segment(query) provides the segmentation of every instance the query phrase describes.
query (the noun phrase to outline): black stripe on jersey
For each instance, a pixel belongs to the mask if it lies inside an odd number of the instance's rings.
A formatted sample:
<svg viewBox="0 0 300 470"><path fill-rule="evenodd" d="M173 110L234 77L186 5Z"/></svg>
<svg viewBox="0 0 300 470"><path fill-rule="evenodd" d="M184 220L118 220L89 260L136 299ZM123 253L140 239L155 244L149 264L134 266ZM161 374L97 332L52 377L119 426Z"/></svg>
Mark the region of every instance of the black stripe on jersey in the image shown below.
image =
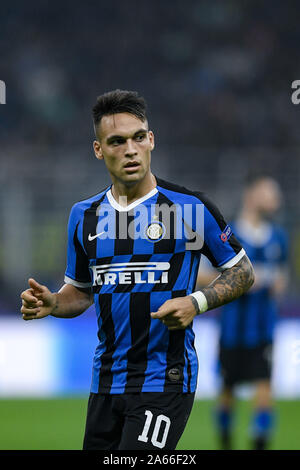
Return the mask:
<svg viewBox="0 0 300 470"><path fill-rule="evenodd" d="M132 224L134 220L134 214L133 210L128 212L126 211L120 212L116 210L115 212L116 216L116 235L115 244L114 255L127 255L133 252L134 240L129 237L128 230L129 224Z"/></svg>
<svg viewBox="0 0 300 470"><path fill-rule="evenodd" d="M96 233L96 229L98 222L97 209L105 197L106 193L98 200L93 202L89 208L85 210L84 214L83 223L83 243L85 250L88 255L88 257L92 259L96 258L97 248L97 238L91 241L88 241L88 237L91 232L92 235Z"/></svg>
<svg viewBox="0 0 300 470"><path fill-rule="evenodd" d="M185 252L181 252L177 253L174 253L169 262L170 264L170 268L168 272L168 283L164 284L163 283L157 284L154 286L152 290L155 291L169 290L173 290L175 284L182 268L183 263L185 258Z"/></svg>
<svg viewBox="0 0 300 470"><path fill-rule="evenodd" d="M75 275L75 279L79 282L91 282L91 281L90 277L89 277L85 279L82 278L82 273L87 272L89 272L89 264L88 259L78 239L77 233L78 231L79 222L78 222L74 233L73 240L74 245L76 254Z"/></svg>
<svg viewBox="0 0 300 470"><path fill-rule="evenodd" d="M102 322L101 328L101 332L104 332L106 339L105 341L106 349L101 356L101 365L99 373L99 391L105 389L108 394L112 384L113 376L111 370L113 363L113 359L112 357L116 349L115 344L115 336L114 325L111 313L112 298L112 294L103 294L98 296L98 299L100 311L100 315Z"/></svg>
<svg viewBox="0 0 300 470"><path fill-rule="evenodd" d="M186 194L191 195L195 195L195 192L192 191L182 186L180 186L176 184L168 182L159 178L155 176L157 183L157 185L174 192Z"/></svg>
<svg viewBox="0 0 300 470"><path fill-rule="evenodd" d="M208 258L211 263L214 267L218 266L218 262L212 253L209 248L206 244L205 242L204 242L202 250L201 249L201 254L202 254Z"/></svg>
<svg viewBox="0 0 300 470"><path fill-rule="evenodd" d="M159 192L156 202L156 215L158 215L158 219L164 226L166 230L165 236L159 241L154 244L154 248L153 253L167 253L174 252L176 243L175 234L176 234L175 229L176 215L172 211L168 211L170 215L170 220L166 222L166 221L162 220L163 211L158 213L157 209L162 205L172 206L174 205L176 212L176 208L173 202L170 200L163 194Z"/></svg>
<svg viewBox="0 0 300 470"><path fill-rule="evenodd" d="M127 353L127 382L125 388L125 393L130 392L133 388L137 391L142 389L145 378L144 374L147 367L147 354L149 339L149 333L151 320L150 313L150 293L130 293L130 315L131 337L131 347Z"/></svg>
<svg viewBox="0 0 300 470"><path fill-rule="evenodd" d="M118 293L125 292L129 292L135 287L135 283L133 282L130 284L117 284L116 289L115 287L114 292ZM133 255L130 260L130 263L135 262L145 262L150 261L152 256L151 254L147 255L139 254L135 254L137 255Z"/></svg>
<svg viewBox="0 0 300 470"><path fill-rule="evenodd" d="M167 364L166 369L165 377L164 392L170 392L177 388L182 392L183 380L183 374L185 363L185 329L180 330L169 330L169 341L166 359ZM180 373L180 379L176 382L170 379L169 375L170 369L177 369ZM176 291L172 292L172 298L181 297L186 295L186 290Z"/></svg>

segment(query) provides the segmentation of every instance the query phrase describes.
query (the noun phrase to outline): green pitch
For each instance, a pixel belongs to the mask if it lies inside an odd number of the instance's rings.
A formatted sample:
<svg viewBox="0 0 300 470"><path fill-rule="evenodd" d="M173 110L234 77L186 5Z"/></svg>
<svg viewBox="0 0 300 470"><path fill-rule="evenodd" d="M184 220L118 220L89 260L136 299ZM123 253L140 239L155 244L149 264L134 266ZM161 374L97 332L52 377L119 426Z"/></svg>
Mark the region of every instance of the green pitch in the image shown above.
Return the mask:
<svg viewBox="0 0 300 470"><path fill-rule="evenodd" d="M61 399L28 399L0 400L0 450L32 450L81 449L82 444L87 402L87 398L65 398ZM218 446L212 421L214 401L196 401L186 429L177 447L178 450L217 449ZM271 449L300 449L300 403L296 401L278 401L276 405L277 415L277 425ZM250 402L242 401L238 403L236 416L235 449L248 449L248 424L251 408Z"/></svg>

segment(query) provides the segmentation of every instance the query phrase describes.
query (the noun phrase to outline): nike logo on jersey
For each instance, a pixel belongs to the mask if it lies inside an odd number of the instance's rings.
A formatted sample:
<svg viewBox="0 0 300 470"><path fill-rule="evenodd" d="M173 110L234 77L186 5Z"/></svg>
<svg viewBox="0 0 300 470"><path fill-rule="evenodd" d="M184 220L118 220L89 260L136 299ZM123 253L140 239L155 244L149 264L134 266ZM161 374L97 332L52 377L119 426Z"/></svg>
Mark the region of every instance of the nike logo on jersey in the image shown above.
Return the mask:
<svg viewBox="0 0 300 470"><path fill-rule="evenodd" d="M94 235L89 234L88 236L88 240L91 241L92 241L96 238L100 237L103 233L105 233L104 231L98 234Z"/></svg>

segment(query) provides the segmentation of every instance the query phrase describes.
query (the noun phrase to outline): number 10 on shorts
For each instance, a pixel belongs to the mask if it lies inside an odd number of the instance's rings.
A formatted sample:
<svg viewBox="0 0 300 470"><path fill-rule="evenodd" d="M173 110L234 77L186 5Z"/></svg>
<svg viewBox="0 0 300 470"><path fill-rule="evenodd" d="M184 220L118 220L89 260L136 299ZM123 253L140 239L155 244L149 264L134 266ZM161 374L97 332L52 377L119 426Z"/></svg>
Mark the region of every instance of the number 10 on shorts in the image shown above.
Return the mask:
<svg viewBox="0 0 300 470"><path fill-rule="evenodd" d="M165 445L171 423L170 419L166 416L161 414L157 416L153 432L151 437L151 441L154 447L163 448ZM153 417L153 413L149 410L145 410L146 419L145 422L142 434L138 436L138 440L144 442L148 442L149 437L148 436L149 430ZM158 440L158 436L163 422L165 424L165 428L162 436L160 441Z"/></svg>

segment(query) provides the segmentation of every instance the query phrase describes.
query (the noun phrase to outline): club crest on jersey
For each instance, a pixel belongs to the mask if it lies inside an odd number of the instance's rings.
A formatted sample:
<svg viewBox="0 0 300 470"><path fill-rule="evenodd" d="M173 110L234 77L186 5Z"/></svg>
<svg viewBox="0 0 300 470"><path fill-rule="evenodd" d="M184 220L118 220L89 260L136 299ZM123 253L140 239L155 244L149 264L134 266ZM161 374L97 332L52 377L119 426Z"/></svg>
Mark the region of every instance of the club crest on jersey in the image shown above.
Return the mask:
<svg viewBox="0 0 300 470"><path fill-rule="evenodd" d="M232 235L232 231L230 227L227 225L221 234L220 237L222 241L223 242L225 243L230 237Z"/></svg>
<svg viewBox="0 0 300 470"><path fill-rule="evenodd" d="M157 221L152 221L147 227L145 232L146 234L147 239L153 242L156 242L161 240L164 236L166 232L166 230L164 226L161 222Z"/></svg>

